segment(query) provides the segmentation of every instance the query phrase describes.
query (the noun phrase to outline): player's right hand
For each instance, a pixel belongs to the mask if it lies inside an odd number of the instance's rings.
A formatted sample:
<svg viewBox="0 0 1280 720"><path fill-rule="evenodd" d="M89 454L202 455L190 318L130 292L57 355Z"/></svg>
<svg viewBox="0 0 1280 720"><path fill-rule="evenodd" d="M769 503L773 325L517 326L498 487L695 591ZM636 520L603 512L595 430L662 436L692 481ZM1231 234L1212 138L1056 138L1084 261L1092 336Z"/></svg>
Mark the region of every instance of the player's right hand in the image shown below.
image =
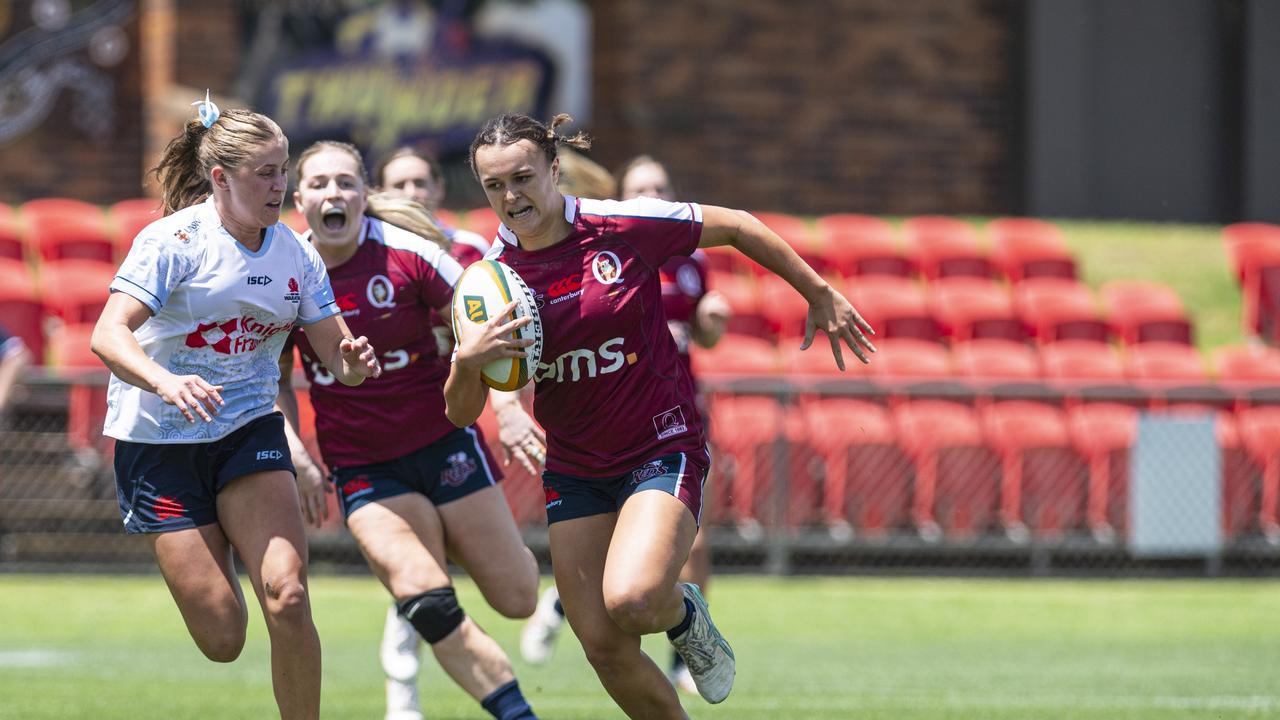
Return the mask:
<svg viewBox="0 0 1280 720"><path fill-rule="evenodd" d="M456 362L466 367L477 369L496 359L526 357L525 348L533 344L533 339L514 339L513 334L517 329L532 322L532 317L526 316L511 320L518 303L514 300L493 317L482 323L458 322L461 337L457 338L457 351Z"/></svg>
<svg viewBox="0 0 1280 720"><path fill-rule="evenodd" d="M186 418L189 423L194 423L197 415L206 422L211 422L213 416L218 414L220 409L225 403L220 394L224 386L213 386L197 375L177 375L169 374L157 384L155 392L164 402L176 406Z"/></svg>

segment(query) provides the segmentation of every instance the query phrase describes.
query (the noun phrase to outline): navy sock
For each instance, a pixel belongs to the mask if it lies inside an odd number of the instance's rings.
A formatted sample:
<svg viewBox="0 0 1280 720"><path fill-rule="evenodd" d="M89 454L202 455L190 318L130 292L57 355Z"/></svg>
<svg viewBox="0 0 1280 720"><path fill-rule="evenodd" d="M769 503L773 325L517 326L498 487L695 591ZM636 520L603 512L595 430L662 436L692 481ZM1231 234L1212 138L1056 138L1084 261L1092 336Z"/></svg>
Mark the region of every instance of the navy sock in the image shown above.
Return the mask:
<svg viewBox="0 0 1280 720"><path fill-rule="evenodd" d="M565 614L561 601L557 598L553 607L554 611L562 618L566 615Z"/></svg>
<svg viewBox="0 0 1280 720"><path fill-rule="evenodd" d="M696 611L692 602L688 598L684 598L684 602L686 614L682 621L674 627L667 631L668 640L673 640L689 629Z"/></svg>
<svg viewBox="0 0 1280 720"><path fill-rule="evenodd" d="M538 720L519 688L518 681L514 680L491 692L481 703L483 708L498 720Z"/></svg>

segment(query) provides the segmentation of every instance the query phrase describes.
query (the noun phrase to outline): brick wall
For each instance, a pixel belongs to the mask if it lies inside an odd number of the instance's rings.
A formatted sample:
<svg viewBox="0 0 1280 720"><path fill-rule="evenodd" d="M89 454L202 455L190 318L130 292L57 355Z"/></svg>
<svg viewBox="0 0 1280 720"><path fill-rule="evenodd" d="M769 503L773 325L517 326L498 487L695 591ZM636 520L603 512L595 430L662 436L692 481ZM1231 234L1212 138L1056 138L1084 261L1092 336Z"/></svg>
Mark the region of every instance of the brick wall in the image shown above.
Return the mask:
<svg viewBox="0 0 1280 720"><path fill-rule="evenodd" d="M1018 9L1015 0L934 0L906 3L890 0L777 2L729 0L687 0L677 3L618 0L595 4L594 158L613 168L635 153L647 152L665 160L686 197L738 207L808 213L859 211L882 213L989 213L1010 211L1017 202L1016 133L1020 103L1012 59L1016 50Z"/></svg>
<svg viewBox="0 0 1280 720"><path fill-rule="evenodd" d="M0 201L14 203L45 196L69 196L97 202L104 202L140 195L142 171L140 164L142 135L141 93L137 22L133 19L124 28L129 44L128 52L122 61L105 72L110 81L109 110L112 120L100 131L89 131L75 118L78 113L99 113L102 109L85 105L90 96L84 87L62 87L49 113L37 127L0 146ZM95 72L103 71L84 50L55 58L37 67L37 72L67 63ZM18 7L8 19L7 35L0 27L0 42L31 26L29 13L16 11L25 8L26 3L17 3Z"/></svg>
<svg viewBox="0 0 1280 720"><path fill-rule="evenodd" d="M1017 152L1021 102L1014 60L1019 36L1019 0L803 0L688 0L658 4L647 0L590 2L594 16L594 158L613 168L635 153L648 152L666 160L685 197L745 208L810 213L857 211L881 213L990 213L1015 211L1020 201ZM138 194L144 165L136 22L129 30L136 46L117 73L117 128L104 143L80 138L67 128L70 99L64 98L46 126L0 151L0 200L16 201L41 195L68 195L104 202ZM175 82L196 89L230 90L244 52L237 2L173 0L177 13ZM177 118L164 139L178 132Z"/></svg>

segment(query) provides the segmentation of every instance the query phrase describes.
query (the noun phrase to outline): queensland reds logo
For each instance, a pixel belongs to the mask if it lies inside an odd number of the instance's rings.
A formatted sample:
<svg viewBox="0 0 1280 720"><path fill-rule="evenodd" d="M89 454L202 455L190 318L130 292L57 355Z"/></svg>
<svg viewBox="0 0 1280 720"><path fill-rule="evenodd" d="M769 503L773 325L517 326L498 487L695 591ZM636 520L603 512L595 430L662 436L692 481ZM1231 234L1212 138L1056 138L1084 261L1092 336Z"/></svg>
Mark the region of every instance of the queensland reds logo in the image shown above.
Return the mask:
<svg viewBox="0 0 1280 720"><path fill-rule="evenodd" d="M603 284L613 284L621 281L621 262L616 254L610 251L602 251L595 254L591 262L592 272L597 281Z"/></svg>
<svg viewBox="0 0 1280 720"><path fill-rule="evenodd" d="M366 288L366 296L371 306L379 308L390 308L395 306L394 295L394 285L388 277L379 274L370 278Z"/></svg>
<svg viewBox="0 0 1280 720"><path fill-rule="evenodd" d="M443 486L458 487L473 473L477 470L477 463L464 452L458 452L447 457L450 466L441 471L440 482Z"/></svg>

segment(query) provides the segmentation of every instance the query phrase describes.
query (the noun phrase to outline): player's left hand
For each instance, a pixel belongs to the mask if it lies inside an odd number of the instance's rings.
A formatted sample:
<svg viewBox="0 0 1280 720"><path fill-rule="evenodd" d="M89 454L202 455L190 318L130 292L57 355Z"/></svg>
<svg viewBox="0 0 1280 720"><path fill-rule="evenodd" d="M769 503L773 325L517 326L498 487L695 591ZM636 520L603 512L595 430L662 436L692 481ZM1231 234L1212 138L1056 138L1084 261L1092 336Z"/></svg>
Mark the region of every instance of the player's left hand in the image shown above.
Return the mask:
<svg viewBox="0 0 1280 720"><path fill-rule="evenodd" d="M825 292L818 300L811 302L807 313L805 337L800 349L805 350L811 345L817 330L822 329L828 336L836 363L841 371L846 370L841 347L842 339L863 363L869 363L868 353L873 353L877 350L868 336L876 334L872 328L843 295L828 285Z"/></svg>
<svg viewBox="0 0 1280 720"><path fill-rule="evenodd" d="M513 458L532 475L537 476L546 456L546 440L545 433L518 403L505 405L497 413L499 428L499 438L503 451L504 465L510 465Z"/></svg>
<svg viewBox="0 0 1280 720"><path fill-rule="evenodd" d="M344 361L348 368L359 376L377 378L382 374L382 368L377 358L375 351L365 336L361 336L357 338L342 338L339 347Z"/></svg>

